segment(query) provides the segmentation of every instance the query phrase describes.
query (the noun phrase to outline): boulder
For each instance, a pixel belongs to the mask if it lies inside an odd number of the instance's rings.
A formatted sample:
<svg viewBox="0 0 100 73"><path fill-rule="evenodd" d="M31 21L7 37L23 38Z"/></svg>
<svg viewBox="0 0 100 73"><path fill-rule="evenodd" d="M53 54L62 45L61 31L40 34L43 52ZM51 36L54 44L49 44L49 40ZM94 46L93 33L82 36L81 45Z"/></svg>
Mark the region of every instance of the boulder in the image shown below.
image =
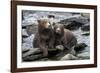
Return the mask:
<svg viewBox="0 0 100 73"><path fill-rule="evenodd" d="M22 26L23 29L26 29L26 27L31 25L33 24L31 24L27 22L27 23L23 21Z"/></svg>
<svg viewBox="0 0 100 73"><path fill-rule="evenodd" d="M36 60L40 60L44 58L52 58L61 51L58 49L48 49L48 55L49 56L45 57L42 55L42 51L38 48L31 48L33 49L29 49L22 52L23 54L22 53L23 60L27 61L25 60L29 61L27 60L31 61L29 60L33 61ZM58 57L53 58L56 59Z"/></svg>
<svg viewBox="0 0 100 73"><path fill-rule="evenodd" d="M85 47L86 47L88 46L84 43L80 43L78 44L74 47L74 50L77 52L79 52L85 49Z"/></svg>
<svg viewBox="0 0 100 73"><path fill-rule="evenodd" d="M62 20L59 22L57 23L64 24L65 28L72 30L74 30L78 29L78 28L83 26L85 24L89 23L89 18L81 16L82 15L73 15L75 16L71 16L67 18Z"/></svg>
<svg viewBox="0 0 100 73"><path fill-rule="evenodd" d="M87 25L83 25L81 28L82 31L90 31L90 25L89 24Z"/></svg>
<svg viewBox="0 0 100 73"><path fill-rule="evenodd" d="M29 36L27 33L26 29L22 29L22 37L25 38Z"/></svg>
<svg viewBox="0 0 100 73"><path fill-rule="evenodd" d="M23 43L22 46L22 52L24 52L28 50L32 49L32 45L27 43Z"/></svg>
<svg viewBox="0 0 100 73"><path fill-rule="evenodd" d="M58 49L63 51L64 50L64 46L62 45L58 45L57 44L56 49Z"/></svg>
<svg viewBox="0 0 100 73"><path fill-rule="evenodd" d="M82 13L80 14L84 17L90 18L90 14L88 13Z"/></svg>
<svg viewBox="0 0 100 73"><path fill-rule="evenodd" d="M72 22L68 22L70 23L66 25L64 23L64 26L65 28L71 30L75 30L82 26L83 25L85 24L78 22L74 21L70 21Z"/></svg>
<svg viewBox="0 0 100 73"><path fill-rule="evenodd" d="M89 22L89 19L86 17L85 17L78 15L74 15L76 16L71 16L68 18L60 21L59 23L64 24L66 24L70 22L75 21L80 23L85 24Z"/></svg>
<svg viewBox="0 0 100 73"><path fill-rule="evenodd" d="M41 59L42 58L41 54L37 54L39 55L31 55L24 57L22 57L22 60L27 62L32 61L38 60L40 58Z"/></svg>
<svg viewBox="0 0 100 73"><path fill-rule="evenodd" d="M62 60L77 60L79 58L71 54L68 54L66 55L65 56L60 59Z"/></svg>
<svg viewBox="0 0 100 73"><path fill-rule="evenodd" d="M48 18L55 18L55 15L50 15L49 13Z"/></svg>
<svg viewBox="0 0 100 73"><path fill-rule="evenodd" d="M77 54L77 58L78 57L81 59L90 59L90 53L88 52L85 52Z"/></svg>
<svg viewBox="0 0 100 73"><path fill-rule="evenodd" d="M90 32L83 32L82 35L86 36L90 35Z"/></svg>
<svg viewBox="0 0 100 73"><path fill-rule="evenodd" d="M26 38L23 38L22 49L22 51L25 51L33 48L32 43L34 38L34 34L32 34L32 35Z"/></svg>
<svg viewBox="0 0 100 73"><path fill-rule="evenodd" d="M43 59L39 59L39 61L50 61L50 59L48 58L41 58Z"/></svg>

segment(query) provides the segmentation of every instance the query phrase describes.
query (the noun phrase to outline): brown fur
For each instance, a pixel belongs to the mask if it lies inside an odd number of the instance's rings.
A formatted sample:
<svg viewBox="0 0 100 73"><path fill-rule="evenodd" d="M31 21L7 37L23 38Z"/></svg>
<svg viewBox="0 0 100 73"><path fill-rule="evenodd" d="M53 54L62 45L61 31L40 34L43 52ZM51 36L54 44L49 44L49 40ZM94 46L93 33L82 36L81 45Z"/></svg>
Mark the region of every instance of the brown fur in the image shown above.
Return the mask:
<svg viewBox="0 0 100 73"><path fill-rule="evenodd" d="M57 24L54 26L55 38L56 38L55 41L55 46L59 45L63 45L64 47L65 48L69 50L71 50L71 48L77 44L77 40L73 33L69 30L63 28L65 27L61 24ZM59 29L59 30L56 29L60 28Z"/></svg>
<svg viewBox="0 0 100 73"><path fill-rule="evenodd" d="M53 30L51 25L48 26L48 21L44 19L45 20L38 20L38 32L37 32L33 41L33 47L36 48L40 48L42 50L43 54L43 56L48 56L48 48L53 48L54 44L54 35Z"/></svg>

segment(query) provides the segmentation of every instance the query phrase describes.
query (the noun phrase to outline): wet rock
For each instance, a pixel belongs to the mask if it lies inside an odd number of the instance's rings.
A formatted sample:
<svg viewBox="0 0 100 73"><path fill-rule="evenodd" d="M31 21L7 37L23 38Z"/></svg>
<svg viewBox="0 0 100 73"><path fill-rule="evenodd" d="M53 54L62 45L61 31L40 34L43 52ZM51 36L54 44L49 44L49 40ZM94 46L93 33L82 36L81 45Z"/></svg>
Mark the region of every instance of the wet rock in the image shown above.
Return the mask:
<svg viewBox="0 0 100 73"><path fill-rule="evenodd" d="M31 23L33 24L26 23L28 24L22 24L22 29L26 29L27 34L29 35L33 34L37 32L38 28L37 24Z"/></svg>
<svg viewBox="0 0 100 73"><path fill-rule="evenodd" d="M23 43L22 46L22 52L32 49L32 48L31 44Z"/></svg>
<svg viewBox="0 0 100 73"><path fill-rule="evenodd" d="M60 59L62 60L77 60L79 58L71 54L68 54L66 55L65 56Z"/></svg>
<svg viewBox="0 0 100 73"><path fill-rule="evenodd" d="M29 36L26 31L26 29L22 29L22 43L26 42L23 40L25 39Z"/></svg>
<svg viewBox="0 0 100 73"><path fill-rule="evenodd" d="M74 47L72 47L72 49L70 53L70 54L75 55L76 55L76 50L75 52Z"/></svg>
<svg viewBox="0 0 100 73"><path fill-rule="evenodd" d="M79 15L81 13L72 13L72 15Z"/></svg>
<svg viewBox="0 0 100 73"><path fill-rule="evenodd" d="M28 61L34 61L39 59L40 58L41 60L42 56L40 54L38 55L31 55L24 57L22 57L22 60L28 62L26 61L30 62Z"/></svg>
<svg viewBox="0 0 100 73"><path fill-rule="evenodd" d="M55 18L55 15L48 15L48 18Z"/></svg>
<svg viewBox="0 0 100 73"><path fill-rule="evenodd" d="M64 46L62 45L57 45L56 48L63 51L64 50Z"/></svg>
<svg viewBox="0 0 100 73"><path fill-rule="evenodd" d="M72 16L66 19L60 21L59 23L64 24L66 24L70 22L74 21L78 22L82 24L85 24L89 22L89 19L87 17L83 17L78 15L79 16Z"/></svg>
<svg viewBox="0 0 100 73"><path fill-rule="evenodd" d="M23 52L22 57L25 58L30 56L34 56L39 55L39 58L37 56L36 58L32 57L35 59L37 59L35 58L40 59L40 55L42 57L44 57L41 50L39 49L41 48L31 48L33 49L28 49L24 51L21 52ZM53 57L61 51L58 49L48 49L48 56L46 57L50 58Z"/></svg>
<svg viewBox="0 0 100 73"><path fill-rule="evenodd" d="M43 58L38 61L51 61L47 58Z"/></svg>
<svg viewBox="0 0 100 73"><path fill-rule="evenodd" d="M79 57L81 59L90 59L90 56L89 52L84 52L76 55L78 56L76 57Z"/></svg>
<svg viewBox="0 0 100 73"><path fill-rule="evenodd" d="M26 28L28 35L34 34L33 33L33 29L32 25L27 26Z"/></svg>
<svg viewBox="0 0 100 73"><path fill-rule="evenodd" d="M78 29L78 28L83 26L83 25L88 23L89 22L89 18L81 16L82 15L73 15L75 16L71 16L65 19L60 21L59 23L64 24L65 28L72 30Z"/></svg>
<svg viewBox="0 0 100 73"><path fill-rule="evenodd" d="M90 32L83 32L82 35L86 36L90 35Z"/></svg>
<svg viewBox="0 0 100 73"><path fill-rule="evenodd" d="M81 28L82 31L89 31L90 29L90 25L83 25Z"/></svg>
<svg viewBox="0 0 100 73"><path fill-rule="evenodd" d="M41 52L40 51L40 49L38 48L33 48L31 49L32 48L28 49L28 51L27 52L23 52L23 51L22 49L23 54L21 55L24 57L34 54Z"/></svg>
<svg viewBox="0 0 100 73"><path fill-rule="evenodd" d="M86 47L88 46L84 43L80 43L78 44L74 47L74 50L77 52L79 52L85 49L85 47Z"/></svg>
<svg viewBox="0 0 100 73"><path fill-rule="evenodd" d="M22 29L22 37L25 38L29 36L27 33L26 29Z"/></svg>
<svg viewBox="0 0 100 73"><path fill-rule="evenodd" d="M84 17L90 18L90 14L88 13L82 13L80 14Z"/></svg>
<svg viewBox="0 0 100 73"><path fill-rule="evenodd" d="M22 29L26 29L26 27L31 25L33 25L27 22L23 21L22 25Z"/></svg>
<svg viewBox="0 0 100 73"><path fill-rule="evenodd" d="M34 36L34 34L33 34L28 37L24 39L25 43L29 43L29 44L33 42Z"/></svg>
<svg viewBox="0 0 100 73"><path fill-rule="evenodd" d="M26 38L23 38L23 42L25 43L22 43L22 51L29 50L27 49L32 49L33 48L32 43L34 38L34 34L32 34L32 35Z"/></svg>
<svg viewBox="0 0 100 73"><path fill-rule="evenodd" d="M86 24L89 22L89 18L87 17L80 16L80 17L76 19L76 21L81 23Z"/></svg>
<svg viewBox="0 0 100 73"><path fill-rule="evenodd" d="M37 32L38 28L38 26L34 24L32 25L30 25L26 26L26 30L28 34L28 35L35 34Z"/></svg>
<svg viewBox="0 0 100 73"><path fill-rule="evenodd" d="M75 30L82 26L83 25L85 24L79 22L73 21L71 22L70 23L66 25L64 23L64 27L67 29L71 30Z"/></svg>
<svg viewBox="0 0 100 73"><path fill-rule="evenodd" d="M68 24L68 23L73 21L76 20L77 17L79 18L80 16L71 16L65 19L59 21L61 22L58 23L64 24Z"/></svg>

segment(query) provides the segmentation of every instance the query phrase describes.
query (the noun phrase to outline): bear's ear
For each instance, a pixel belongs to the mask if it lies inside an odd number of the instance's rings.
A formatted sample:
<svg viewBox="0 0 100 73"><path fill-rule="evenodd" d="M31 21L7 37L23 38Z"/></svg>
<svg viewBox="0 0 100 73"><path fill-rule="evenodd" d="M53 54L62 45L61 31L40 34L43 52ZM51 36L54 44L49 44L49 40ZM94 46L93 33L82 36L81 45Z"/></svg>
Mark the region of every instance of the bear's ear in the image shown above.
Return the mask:
<svg viewBox="0 0 100 73"><path fill-rule="evenodd" d="M42 22L40 21L42 20L37 20L38 23Z"/></svg>
<svg viewBox="0 0 100 73"><path fill-rule="evenodd" d="M63 35L64 31L64 25L62 23L60 26L62 33Z"/></svg>

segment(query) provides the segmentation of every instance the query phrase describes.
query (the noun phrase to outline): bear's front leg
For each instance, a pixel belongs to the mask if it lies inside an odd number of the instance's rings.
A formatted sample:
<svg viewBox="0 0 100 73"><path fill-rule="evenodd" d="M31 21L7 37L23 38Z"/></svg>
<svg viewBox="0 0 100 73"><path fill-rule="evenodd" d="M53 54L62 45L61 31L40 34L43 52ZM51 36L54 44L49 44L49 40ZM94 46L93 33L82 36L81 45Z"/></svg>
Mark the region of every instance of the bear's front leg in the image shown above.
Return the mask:
<svg viewBox="0 0 100 73"><path fill-rule="evenodd" d="M68 52L69 53L75 55L76 55L76 53L74 49L74 46L70 47L72 46L68 44L64 44L66 50L67 48Z"/></svg>
<svg viewBox="0 0 100 73"><path fill-rule="evenodd" d="M74 49L74 45L71 49L70 54L75 55L76 55L76 51Z"/></svg>
<svg viewBox="0 0 100 73"><path fill-rule="evenodd" d="M53 49L54 47L54 40L52 38L49 42L48 48Z"/></svg>
<svg viewBox="0 0 100 73"><path fill-rule="evenodd" d="M43 42L43 41L39 43L40 49L43 53L43 57L47 57L48 55L48 50L46 44L46 42Z"/></svg>

